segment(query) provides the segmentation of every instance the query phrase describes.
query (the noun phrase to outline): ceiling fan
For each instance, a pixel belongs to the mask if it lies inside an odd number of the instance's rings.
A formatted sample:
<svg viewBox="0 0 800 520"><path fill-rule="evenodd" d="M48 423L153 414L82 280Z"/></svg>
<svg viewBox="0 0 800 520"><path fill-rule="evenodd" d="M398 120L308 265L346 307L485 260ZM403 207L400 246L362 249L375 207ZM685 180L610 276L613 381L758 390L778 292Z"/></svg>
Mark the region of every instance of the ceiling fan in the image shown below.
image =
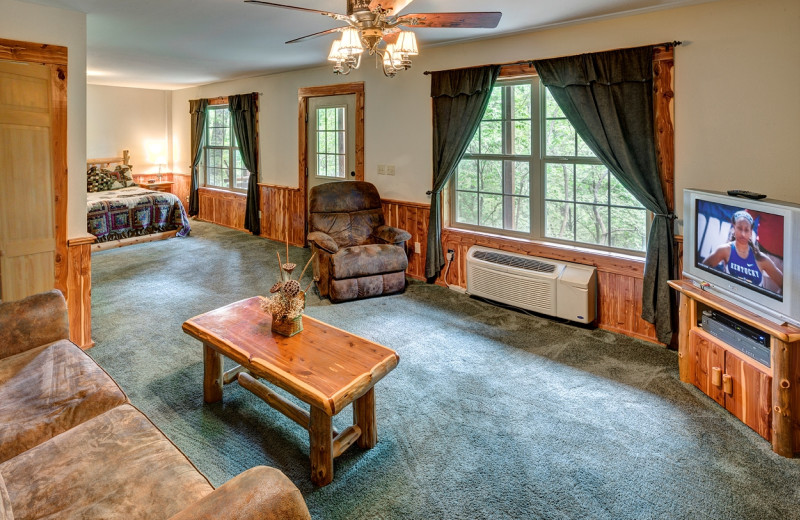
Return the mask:
<svg viewBox="0 0 800 520"><path fill-rule="evenodd" d="M248 3L320 14L348 24L287 41L288 45L332 33L342 33L341 39L333 41L328 60L334 62L334 73L347 74L360 65L361 56L366 49L368 54L382 57L384 74L392 78L398 71L408 69L411 65L410 57L419 54L414 33L402 28L406 27L455 28L496 28L502 15L500 12L453 12L397 14L413 0L347 0L347 14L343 14L258 0L243 0ZM382 42L386 43L384 47L379 47Z"/></svg>

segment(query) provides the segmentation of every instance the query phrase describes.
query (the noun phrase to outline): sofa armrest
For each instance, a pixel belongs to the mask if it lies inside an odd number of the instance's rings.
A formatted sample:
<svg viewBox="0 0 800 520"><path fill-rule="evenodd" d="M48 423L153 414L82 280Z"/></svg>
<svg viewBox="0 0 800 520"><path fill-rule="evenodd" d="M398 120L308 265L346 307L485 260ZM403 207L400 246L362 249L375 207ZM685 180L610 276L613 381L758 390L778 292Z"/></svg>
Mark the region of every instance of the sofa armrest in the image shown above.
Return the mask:
<svg viewBox="0 0 800 520"><path fill-rule="evenodd" d="M0 303L0 359L7 357L56 341L69 338L69 326L66 302L60 291L54 290L48 292L36 294L20 300L6 303Z"/></svg>
<svg viewBox="0 0 800 520"><path fill-rule="evenodd" d="M335 254L339 248L335 241L330 236L323 232L317 231L309 233L307 237L308 241L312 242L318 247L332 254Z"/></svg>
<svg viewBox="0 0 800 520"><path fill-rule="evenodd" d="M256 520L311 519L310 514L301 493L287 477L277 469L264 466L256 466L236 476L212 492L174 516L169 520L210 520L214 519L239 520Z"/></svg>
<svg viewBox="0 0 800 520"><path fill-rule="evenodd" d="M387 225L383 225L374 229L372 235L381 241L386 243L399 245L405 242L411 238L411 234L404 230Z"/></svg>

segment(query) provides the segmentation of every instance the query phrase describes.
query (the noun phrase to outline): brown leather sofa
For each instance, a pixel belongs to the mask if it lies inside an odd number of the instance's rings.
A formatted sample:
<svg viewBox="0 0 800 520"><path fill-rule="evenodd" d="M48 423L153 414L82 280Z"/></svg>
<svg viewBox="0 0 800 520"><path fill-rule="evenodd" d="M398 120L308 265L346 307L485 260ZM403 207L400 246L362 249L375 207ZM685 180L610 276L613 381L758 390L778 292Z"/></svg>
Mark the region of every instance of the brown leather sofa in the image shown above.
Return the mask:
<svg viewBox="0 0 800 520"><path fill-rule="evenodd" d="M118 385L85 353L68 339L68 321L65 300L59 291L50 291L15 302L0 304L0 520L49 518L156 519L309 519L310 515L300 492L286 476L276 469L262 466L249 469L216 489L170 441L139 411L133 406Z"/></svg>
<svg viewBox="0 0 800 520"><path fill-rule="evenodd" d="M404 243L412 237L407 231L385 225L380 197L374 185L359 181L344 181L321 184L311 189L309 200L309 230L308 239L316 255L314 262L314 272L320 294L329 297L333 303L400 292L406 288L405 270L408 264Z"/></svg>

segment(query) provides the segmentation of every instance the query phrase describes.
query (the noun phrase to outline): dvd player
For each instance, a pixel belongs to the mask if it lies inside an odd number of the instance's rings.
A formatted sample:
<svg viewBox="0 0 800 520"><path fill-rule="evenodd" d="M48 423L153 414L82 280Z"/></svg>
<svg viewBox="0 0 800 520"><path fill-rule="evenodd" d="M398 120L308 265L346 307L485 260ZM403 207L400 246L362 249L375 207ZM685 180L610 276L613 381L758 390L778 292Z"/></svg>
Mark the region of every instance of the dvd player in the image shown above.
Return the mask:
<svg viewBox="0 0 800 520"><path fill-rule="evenodd" d="M771 365L770 337L762 332L721 313L714 311L703 311L701 321L702 328L710 334L723 341L728 345L768 367Z"/></svg>

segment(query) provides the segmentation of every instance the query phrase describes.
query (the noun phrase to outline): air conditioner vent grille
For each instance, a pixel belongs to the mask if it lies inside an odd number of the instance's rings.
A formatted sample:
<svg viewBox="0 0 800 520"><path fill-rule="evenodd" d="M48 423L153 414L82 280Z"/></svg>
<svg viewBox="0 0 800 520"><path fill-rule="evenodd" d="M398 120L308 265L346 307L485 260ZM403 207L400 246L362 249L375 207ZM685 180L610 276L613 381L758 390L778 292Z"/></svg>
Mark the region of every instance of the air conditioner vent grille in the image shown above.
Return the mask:
<svg viewBox="0 0 800 520"><path fill-rule="evenodd" d="M553 264L547 263L527 258L521 258L516 256L512 256L499 253L484 251L475 251L473 255L474 258L496 264L519 268L544 273L553 273L557 267Z"/></svg>

